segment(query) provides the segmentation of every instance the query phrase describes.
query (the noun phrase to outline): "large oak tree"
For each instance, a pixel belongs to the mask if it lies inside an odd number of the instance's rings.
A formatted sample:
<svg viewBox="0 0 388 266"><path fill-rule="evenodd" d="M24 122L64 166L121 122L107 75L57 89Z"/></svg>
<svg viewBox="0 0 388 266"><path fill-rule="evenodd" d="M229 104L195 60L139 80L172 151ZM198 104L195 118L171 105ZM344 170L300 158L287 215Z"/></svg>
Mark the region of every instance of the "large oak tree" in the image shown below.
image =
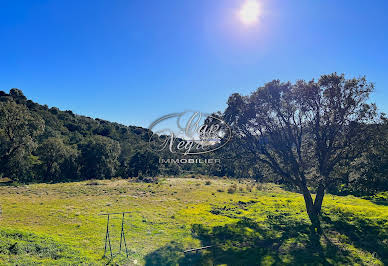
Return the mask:
<svg viewBox="0 0 388 266"><path fill-rule="evenodd" d="M289 82L283 83L278 80L270 82L259 88L249 96L234 94L228 99L228 106L223 115L224 120L231 126L235 135L240 143L242 151L248 151L255 158L257 163L264 164L283 179L297 187L304 197L307 211L313 227L320 231L319 217L326 187L336 180L335 170L341 163L353 160L362 155L364 144L370 139L369 125L377 116L375 104L368 104L368 98L373 89L373 84L368 83L364 77L347 79L342 75L334 74L320 76L318 81L313 80L308 82L302 80L293 84ZM313 188L316 193L314 201L309 188Z"/></svg>

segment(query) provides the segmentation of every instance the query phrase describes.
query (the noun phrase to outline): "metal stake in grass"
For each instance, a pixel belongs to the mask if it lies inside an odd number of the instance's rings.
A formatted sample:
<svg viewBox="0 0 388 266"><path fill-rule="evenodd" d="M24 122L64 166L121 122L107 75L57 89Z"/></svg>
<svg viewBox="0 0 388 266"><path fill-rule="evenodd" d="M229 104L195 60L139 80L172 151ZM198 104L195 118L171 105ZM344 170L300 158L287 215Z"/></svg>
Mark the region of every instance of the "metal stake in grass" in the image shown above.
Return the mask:
<svg viewBox="0 0 388 266"><path fill-rule="evenodd" d="M125 249L127 257L128 257L128 251L125 237L124 226L124 220L125 212L123 212L122 215L122 223L121 227L120 244L120 248L119 252L121 252L122 244L123 241L124 243Z"/></svg>
<svg viewBox="0 0 388 266"><path fill-rule="evenodd" d="M104 213L99 215L103 215L107 216L107 222L106 231L105 242L104 253L103 257L106 257L107 248L109 248L111 259L113 258L112 245L111 247L110 234L109 228L110 216L112 215L116 215L121 214L122 216L121 230L120 239L120 246L118 254L121 253L122 248L122 244L124 243L126 255L128 258L128 251L125 237L124 224L125 214L130 212L122 212L118 213Z"/></svg>

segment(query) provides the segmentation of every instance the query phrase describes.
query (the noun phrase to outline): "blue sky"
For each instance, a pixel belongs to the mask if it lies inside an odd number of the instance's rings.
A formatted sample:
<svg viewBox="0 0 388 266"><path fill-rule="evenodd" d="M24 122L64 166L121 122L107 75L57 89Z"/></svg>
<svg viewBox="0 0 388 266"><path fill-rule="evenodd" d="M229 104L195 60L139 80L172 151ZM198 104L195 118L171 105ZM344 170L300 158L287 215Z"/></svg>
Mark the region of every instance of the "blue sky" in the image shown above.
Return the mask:
<svg viewBox="0 0 388 266"><path fill-rule="evenodd" d="M74 1L70 0L0 1L0 90L6 91L14 87L22 89L27 97L37 102L82 114L131 125L147 127L153 120L168 113L195 110L210 112L225 109L228 96L235 92L247 94L271 79L291 80L317 78L322 74L334 72L345 73L348 77L366 75L368 80L375 83L376 91L372 98L384 112L388 112L387 79L388 49L388 1L282 0L259 0L261 14L258 23L248 26L243 24L236 14L246 0L178 0Z"/></svg>

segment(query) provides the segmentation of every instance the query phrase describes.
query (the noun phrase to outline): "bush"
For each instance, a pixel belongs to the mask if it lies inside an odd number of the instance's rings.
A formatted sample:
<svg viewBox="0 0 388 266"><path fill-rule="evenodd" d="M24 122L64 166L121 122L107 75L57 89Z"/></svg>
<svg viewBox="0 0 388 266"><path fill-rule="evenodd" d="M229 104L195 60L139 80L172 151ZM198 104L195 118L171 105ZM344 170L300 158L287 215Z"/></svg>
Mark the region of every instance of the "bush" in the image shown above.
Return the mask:
<svg viewBox="0 0 388 266"><path fill-rule="evenodd" d="M233 185L232 186L228 188L227 192L230 194L234 194L236 192L237 188L237 187L235 184Z"/></svg>
<svg viewBox="0 0 388 266"><path fill-rule="evenodd" d="M134 178L134 181L139 182L149 183L153 183L158 184L159 180L159 178L157 176L153 177L144 176L142 175L137 176L139 177Z"/></svg>
<svg viewBox="0 0 388 266"><path fill-rule="evenodd" d="M97 180L90 180L85 184L88 185L94 186L97 185L103 185Z"/></svg>
<svg viewBox="0 0 388 266"><path fill-rule="evenodd" d="M211 185L211 181L209 180L205 182L205 185Z"/></svg>
<svg viewBox="0 0 388 266"><path fill-rule="evenodd" d="M157 184L159 180L158 181L158 177L144 177L142 181L146 183L155 183Z"/></svg>

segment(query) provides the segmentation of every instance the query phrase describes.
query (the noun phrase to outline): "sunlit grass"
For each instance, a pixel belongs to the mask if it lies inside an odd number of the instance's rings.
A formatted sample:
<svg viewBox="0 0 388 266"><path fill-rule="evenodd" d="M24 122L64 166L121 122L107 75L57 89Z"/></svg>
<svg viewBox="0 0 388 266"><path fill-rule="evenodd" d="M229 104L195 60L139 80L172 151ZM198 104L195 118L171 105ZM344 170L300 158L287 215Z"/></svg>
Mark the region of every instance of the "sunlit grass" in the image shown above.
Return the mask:
<svg viewBox="0 0 388 266"><path fill-rule="evenodd" d="M161 180L158 184L136 183L121 180L50 184L36 184L16 187L6 186L0 187L0 202L2 209L0 228L21 230L34 233L39 236L46 236L75 250L81 255L100 265L103 253L106 222L106 217L97 215L106 212L115 212L130 211L125 222L127 244L130 251L130 262L137 261L142 264L146 255L174 241L182 244L184 248L194 248L201 245L200 240L193 237L192 228L193 224L202 224L210 228L236 223L244 217L257 221L265 228L272 230L267 221L273 217L287 216L288 221L309 225L302 196L296 193L286 191L273 184L256 185L251 181L238 182L234 180L212 179L210 183L203 179L187 178L170 178ZM370 201L350 196L342 197L327 195L324 201L323 212L334 221L341 219L346 214L346 219L358 222L364 220L381 228L382 232L387 232L388 218L388 206L378 205ZM355 254L363 260L379 264L379 259L369 250L356 246L340 232L335 238L339 245L351 253ZM113 251L118 251L121 218L117 216L111 220ZM293 248L296 244L289 238L282 248ZM235 192L228 194L228 190L234 183L237 188ZM281 235L282 231L272 231L272 236ZM287 254L281 258L287 263ZM330 232L335 229L327 227ZM334 238L335 234L329 236Z"/></svg>

